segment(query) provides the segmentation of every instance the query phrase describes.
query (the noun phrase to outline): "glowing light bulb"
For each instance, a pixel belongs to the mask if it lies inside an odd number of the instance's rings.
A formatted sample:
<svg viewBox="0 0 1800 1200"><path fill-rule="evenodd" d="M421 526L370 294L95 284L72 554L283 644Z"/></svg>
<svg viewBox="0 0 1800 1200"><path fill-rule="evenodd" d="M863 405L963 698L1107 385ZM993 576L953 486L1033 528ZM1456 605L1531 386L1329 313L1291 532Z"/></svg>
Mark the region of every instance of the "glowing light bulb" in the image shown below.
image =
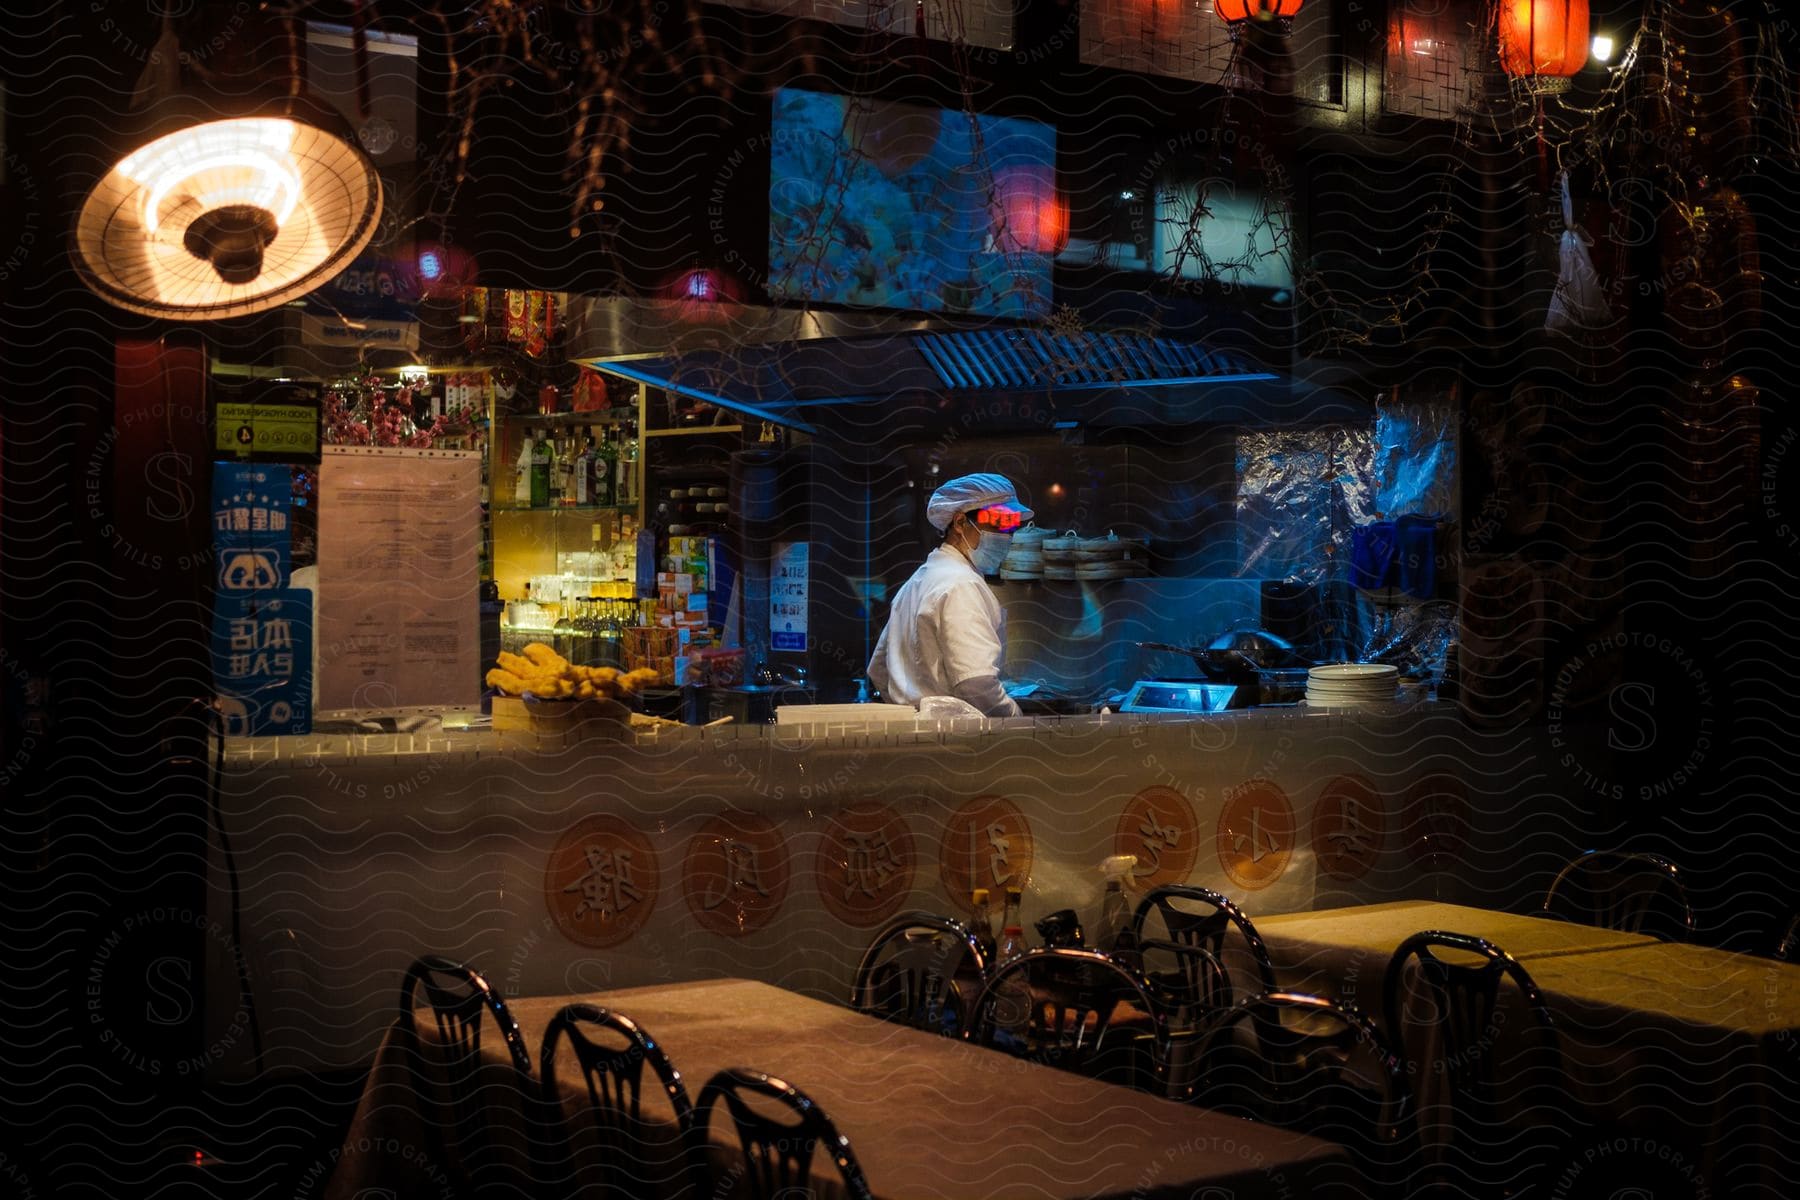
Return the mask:
<svg viewBox="0 0 1800 1200"><path fill-rule="evenodd" d="M1591 44L1591 55L1597 62L1608 62L1614 53L1615 45L1613 39L1609 36L1601 34L1594 37Z"/></svg>
<svg viewBox="0 0 1800 1200"><path fill-rule="evenodd" d="M140 218L146 231L155 234L166 215L163 207L173 198L177 209L193 204L196 216L233 206L248 206L268 211L278 227L287 221L304 196L300 170L290 153L297 126L289 120L253 118L213 122L168 135L138 150L121 163L118 171L145 189Z"/></svg>

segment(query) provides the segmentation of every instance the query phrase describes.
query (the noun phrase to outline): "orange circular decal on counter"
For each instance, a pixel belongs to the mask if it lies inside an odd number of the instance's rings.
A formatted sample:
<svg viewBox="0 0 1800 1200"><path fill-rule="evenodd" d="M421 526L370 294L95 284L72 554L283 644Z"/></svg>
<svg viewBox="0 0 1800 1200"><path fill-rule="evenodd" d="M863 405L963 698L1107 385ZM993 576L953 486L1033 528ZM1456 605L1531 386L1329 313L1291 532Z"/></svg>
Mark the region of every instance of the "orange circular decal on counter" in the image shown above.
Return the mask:
<svg viewBox="0 0 1800 1200"><path fill-rule="evenodd" d="M1244 889L1264 889L1280 879L1290 861L1297 839L1297 822L1291 803L1279 787L1266 780L1256 780L1227 792L1217 825L1216 848L1221 866L1231 881Z"/></svg>
<svg viewBox="0 0 1800 1200"><path fill-rule="evenodd" d="M1384 801L1370 782L1359 776L1335 776L1324 785L1315 803L1311 834L1312 844L1319 870L1322 874L1338 880L1353 881L1360 879L1371 870L1379 855L1387 833L1387 818Z"/></svg>
<svg viewBox="0 0 1800 1200"><path fill-rule="evenodd" d="M885 805L871 803L853 806L834 817L821 837L815 861L817 883L825 908L847 924L864 927L876 925L897 911L912 888L917 863L913 839L900 815Z"/></svg>
<svg viewBox="0 0 1800 1200"><path fill-rule="evenodd" d="M582 818L561 836L547 859L544 876L545 902L559 930L573 942L596 948L610 947L628 940L643 926L656 905L660 872L655 852L646 836L617 816L599 815Z"/></svg>
<svg viewBox="0 0 1800 1200"><path fill-rule="evenodd" d="M789 852L779 828L765 816L746 812L725 812L710 818L689 842L683 867L683 890L691 913L704 929L727 936L741 936L766 926L783 904L791 876Z"/></svg>
<svg viewBox="0 0 1800 1200"><path fill-rule="evenodd" d="M998 795L984 795L961 806L947 820L940 848L940 875L944 888L960 907L972 911L971 893L976 887L990 890L990 902L997 910L1007 887L1024 888L1029 880L1034 857L1034 840L1027 818L1013 803Z"/></svg>
<svg viewBox="0 0 1800 1200"><path fill-rule="evenodd" d="M1440 869L1461 859L1467 844L1471 819L1466 787L1460 778L1440 772L1422 776L1409 788L1400 819L1400 830L1408 855L1415 864L1430 870Z"/></svg>
<svg viewBox="0 0 1800 1200"><path fill-rule="evenodd" d="M1182 794L1169 787L1153 786L1139 792L1127 802L1116 827L1113 854L1132 855L1138 859L1133 871L1133 882L1141 888L1186 881L1198 857L1198 823L1192 806Z"/></svg>

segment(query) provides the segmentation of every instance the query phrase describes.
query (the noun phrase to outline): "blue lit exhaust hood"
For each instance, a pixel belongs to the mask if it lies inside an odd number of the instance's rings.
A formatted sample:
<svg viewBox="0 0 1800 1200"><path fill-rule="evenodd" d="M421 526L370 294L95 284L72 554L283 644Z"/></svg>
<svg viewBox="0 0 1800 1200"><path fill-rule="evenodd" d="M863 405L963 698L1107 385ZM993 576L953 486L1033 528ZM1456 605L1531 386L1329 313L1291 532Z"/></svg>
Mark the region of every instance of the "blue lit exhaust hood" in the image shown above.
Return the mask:
<svg viewBox="0 0 1800 1200"><path fill-rule="evenodd" d="M694 349L677 354L584 359L585 364L609 375L713 403L751 421L766 421L816 435L852 428L865 438L871 429L942 425L978 408L988 426L1005 426L1009 414L1035 424L1104 426L1222 424L1262 426L1369 420L1373 408L1334 390L1298 395L1289 380L1238 354L1184 341L1122 333L1082 332L1062 334L1034 327L953 332L911 332L800 340L725 349Z"/></svg>

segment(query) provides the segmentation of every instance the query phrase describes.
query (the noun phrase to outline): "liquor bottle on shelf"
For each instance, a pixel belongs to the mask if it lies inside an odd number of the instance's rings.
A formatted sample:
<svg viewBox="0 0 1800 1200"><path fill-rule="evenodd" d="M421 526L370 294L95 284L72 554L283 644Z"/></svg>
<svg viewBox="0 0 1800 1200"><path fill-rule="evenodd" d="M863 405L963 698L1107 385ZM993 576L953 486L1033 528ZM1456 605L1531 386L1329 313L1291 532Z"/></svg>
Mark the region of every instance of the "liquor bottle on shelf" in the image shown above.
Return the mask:
<svg viewBox="0 0 1800 1200"><path fill-rule="evenodd" d="M552 628L552 646L557 654L572 661L574 628L572 616L573 604L565 598L559 605L559 614Z"/></svg>
<svg viewBox="0 0 1800 1200"><path fill-rule="evenodd" d="M623 666L622 645L623 625L619 615L619 605L615 602L609 602L603 606L603 611L595 629L594 654L594 665L618 668Z"/></svg>
<svg viewBox="0 0 1800 1200"><path fill-rule="evenodd" d="M553 442L552 496L551 503L556 506L571 506L574 500L573 465L577 456L572 438L567 431L559 431Z"/></svg>
<svg viewBox="0 0 1800 1200"><path fill-rule="evenodd" d="M573 489L572 503L576 506L591 506L598 502L594 491L596 455L595 441L590 431L584 447L576 458L572 469Z"/></svg>
<svg viewBox="0 0 1800 1200"><path fill-rule="evenodd" d="M640 446L634 431L626 440L620 454L620 467L621 495L616 503L636 505L640 498L641 477Z"/></svg>
<svg viewBox="0 0 1800 1200"><path fill-rule="evenodd" d="M515 488L513 497L515 505L528 506L532 503L532 481L536 460L536 452L534 440L528 432L524 439L522 449L516 464Z"/></svg>
<svg viewBox="0 0 1800 1200"><path fill-rule="evenodd" d="M619 505L619 452L609 430L597 449L596 472L598 497L596 503L607 506Z"/></svg>
<svg viewBox="0 0 1800 1200"><path fill-rule="evenodd" d="M548 434L533 440L530 465L530 506L534 508L548 507L552 501L551 489L554 458Z"/></svg>

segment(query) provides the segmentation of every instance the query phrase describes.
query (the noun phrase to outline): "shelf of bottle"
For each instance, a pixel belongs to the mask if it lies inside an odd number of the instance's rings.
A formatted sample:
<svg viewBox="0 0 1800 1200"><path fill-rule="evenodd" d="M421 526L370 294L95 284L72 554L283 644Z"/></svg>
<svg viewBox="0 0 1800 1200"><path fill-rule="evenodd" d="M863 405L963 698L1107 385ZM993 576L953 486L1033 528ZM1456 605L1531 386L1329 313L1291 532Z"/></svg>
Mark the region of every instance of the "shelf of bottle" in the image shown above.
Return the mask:
<svg viewBox="0 0 1800 1200"><path fill-rule="evenodd" d="M521 413L501 414L504 420L551 426L581 426L607 424L617 425L634 423L637 418L636 410L597 410L588 412L561 412L549 414L535 413Z"/></svg>
<svg viewBox="0 0 1800 1200"><path fill-rule="evenodd" d="M636 512L637 504L633 502L619 505L552 505L536 506L513 503L490 503L490 511L503 512L593 513L606 512Z"/></svg>
<svg viewBox="0 0 1800 1200"><path fill-rule="evenodd" d="M641 436L647 438L677 436L692 436L718 434L735 434L743 432L743 425L720 425L718 426L697 426L663 429L649 428L642 431Z"/></svg>

